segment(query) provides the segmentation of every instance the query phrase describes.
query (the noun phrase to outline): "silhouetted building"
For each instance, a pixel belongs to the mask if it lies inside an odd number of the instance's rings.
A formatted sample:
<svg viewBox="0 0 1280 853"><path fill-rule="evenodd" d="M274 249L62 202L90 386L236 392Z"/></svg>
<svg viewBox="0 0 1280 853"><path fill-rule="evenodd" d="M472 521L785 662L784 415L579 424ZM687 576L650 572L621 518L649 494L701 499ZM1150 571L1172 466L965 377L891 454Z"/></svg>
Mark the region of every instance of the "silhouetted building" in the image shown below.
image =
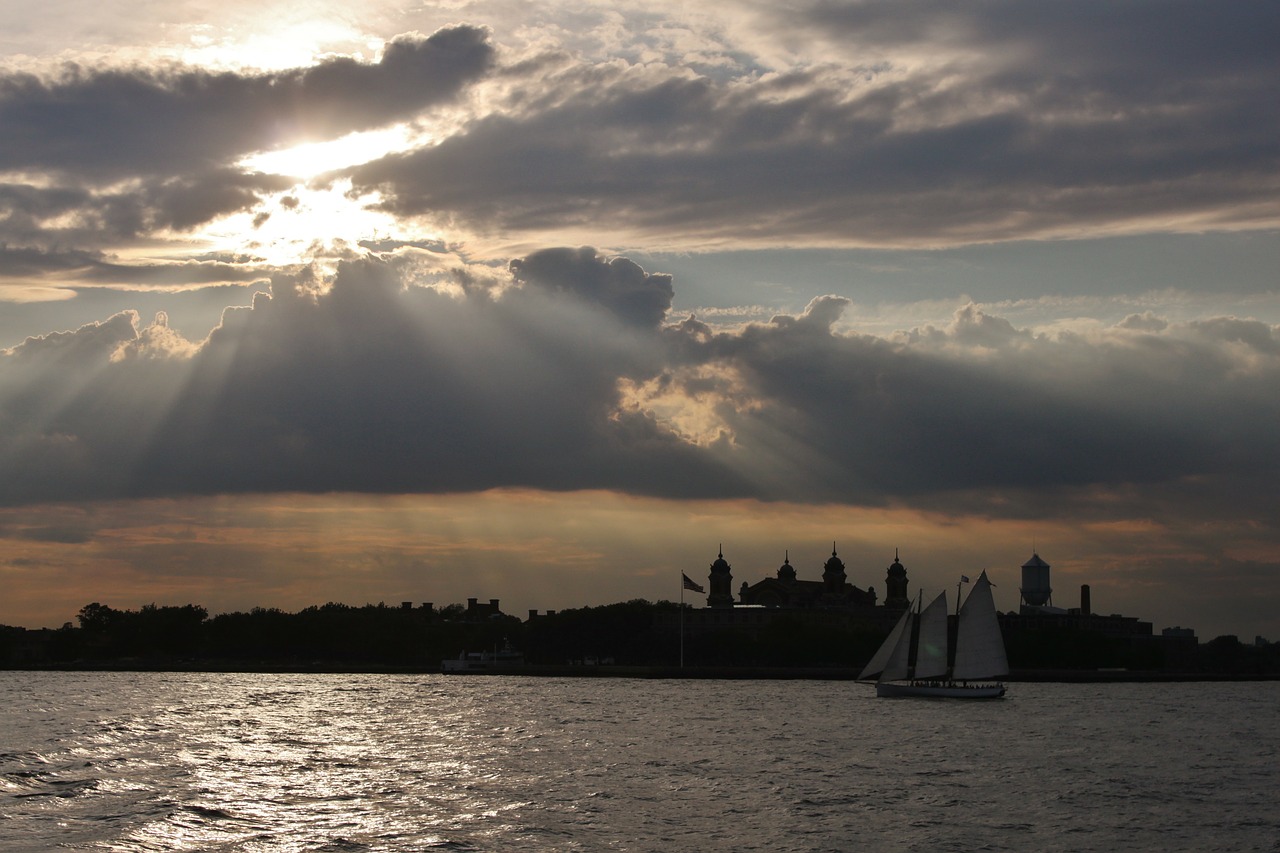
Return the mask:
<svg viewBox="0 0 1280 853"><path fill-rule="evenodd" d="M871 588L864 590L848 583L845 567L833 547L832 556L825 562L821 581L798 581L796 571L789 561L789 552L774 577L764 579L751 586L744 581L739 592L739 604L776 608L816 608L835 609L868 608L876 606L876 592ZM708 596L708 606L718 606L711 602L715 591L715 576L713 563L712 594ZM905 585L905 569L903 569L903 582Z"/></svg>
<svg viewBox="0 0 1280 853"><path fill-rule="evenodd" d="M797 661L859 663L848 658L862 655L862 646L873 647L892 626L902 610L877 606L877 592L869 586L866 590L849 583L846 567L834 547L830 556L824 561L820 580L801 580L787 553L776 573L753 584L742 582L736 603L731 593L732 573L721 548L709 571L707 607L686 610L679 620L676 612L657 619L657 630L674 636L680 630L703 658L726 661L742 656L786 665ZM895 591L905 599L906 571L895 558L897 569L891 573ZM814 644L802 653L789 645L807 636Z"/></svg>
<svg viewBox="0 0 1280 853"><path fill-rule="evenodd" d="M1019 612L1002 617L1002 625L1017 629L1067 628L1091 632L1113 637L1153 637L1152 623L1116 614L1106 616L1094 614L1092 610L1090 585L1082 584L1080 590L1080 606L1076 608L1052 607L1052 592L1049 575L1050 566L1034 552L1032 556L1022 567L1023 586L1020 590L1022 601Z"/></svg>
<svg viewBox="0 0 1280 853"><path fill-rule="evenodd" d="M1128 617L1118 614L1106 615L1084 614L1078 609L1063 610L1056 608L1051 611L1035 611L1024 608L1021 613L1000 615L1001 626L1022 630L1064 628L1086 631L1114 637L1153 637L1153 624L1135 617Z"/></svg>
<svg viewBox="0 0 1280 853"><path fill-rule="evenodd" d="M710 566L707 605L714 608L730 608L734 606L732 591L732 577L730 565L725 561L722 546L717 559Z"/></svg>
<svg viewBox="0 0 1280 853"><path fill-rule="evenodd" d="M1052 590L1050 580L1050 565L1041 559L1037 553L1033 553L1032 558L1022 565L1022 585L1020 590L1023 604L1033 607L1041 607L1052 604Z"/></svg>
<svg viewBox="0 0 1280 853"><path fill-rule="evenodd" d="M490 599L488 604L479 603L477 598L469 598L463 617L466 621L482 621L494 618L499 618L505 615L499 608L499 599Z"/></svg>
<svg viewBox="0 0 1280 853"><path fill-rule="evenodd" d="M910 606L910 598L908 590L908 582L906 569L900 561L898 552L895 548L895 558L892 564L888 567L886 575L886 595L884 606L890 609L900 611Z"/></svg>

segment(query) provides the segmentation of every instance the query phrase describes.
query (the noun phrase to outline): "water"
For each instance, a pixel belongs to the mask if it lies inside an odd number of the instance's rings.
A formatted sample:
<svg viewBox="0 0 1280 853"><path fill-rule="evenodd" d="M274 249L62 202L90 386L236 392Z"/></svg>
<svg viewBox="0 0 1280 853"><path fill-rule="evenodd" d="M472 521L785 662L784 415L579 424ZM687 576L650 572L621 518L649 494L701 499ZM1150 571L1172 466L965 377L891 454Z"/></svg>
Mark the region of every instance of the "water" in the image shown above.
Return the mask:
<svg viewBox="0 0 1280 853"><path fill-rule="evenodd" d="M1280 851L1280 683L1137 685L1014 684L1006 700L983 703L873 699L871 688L847 682L666 681L474 677L0 672L0 850L221 851L617 850L920 851Z"/></svg>

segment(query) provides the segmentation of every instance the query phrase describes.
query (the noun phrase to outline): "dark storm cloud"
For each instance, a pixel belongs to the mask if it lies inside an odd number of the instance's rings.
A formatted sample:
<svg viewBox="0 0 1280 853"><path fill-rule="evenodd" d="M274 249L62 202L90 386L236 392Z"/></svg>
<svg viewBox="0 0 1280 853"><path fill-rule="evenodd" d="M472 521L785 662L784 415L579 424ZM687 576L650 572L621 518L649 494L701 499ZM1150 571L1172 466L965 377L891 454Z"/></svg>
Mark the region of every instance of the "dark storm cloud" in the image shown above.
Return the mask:
<svg viewBox="0 0 1280 853"><path fill-rule="evenodd" d="M313 139L325 139L406 119L422 109L455 96L466 83L485 73L494 55L484 30L460 25L426 37L402 35L388 44L378 64L364 64L348 58L332 58L309 68L257 74L182 69L67 69L57 80L12 73L0 77L0 170L39 170L106 180L142 175L172 176L205 171L250 153Z"/></svg>
<svg viewBox="0 0 1280 853"><path fill-rule="evenodd" d="M186 232L221 216L253 209L265 194L285 190L294 182L280 176L249 173L234 165L243 156L301 142L323 140L410 119L423 109L447 101L487 70L495 53L484 30L459 25L427 37L402 35L387 45L379 62L367 65L348 58L329 59L310 68L255 74L183 68L86 69L72 66L55 79L17 73L0 74L0 174L9 173L9 182L0 182L0 243L38 247L105 247L145 239L161 231Z"/></svg>
<svg viewBox="0 0 1280 853"><path fill-rule="evenodd" d="M560 248L543 250L511 262L509 268L517 281L554 292L564 292L584 301L599 304L626 323L653 328L661 323L670 307L674 291L669 275L647 273L631 260L622 257L602 259L592 247L574 249Z"/></svg>
<svg viewBox="0 0 1280 853"><path fill-rule="evenodd" d="M50 333L39 337L31 337L8 352L8 357L19 363L33 361L56 368L64 368L79 375L108 359L123 343L137 339L138 315L131 310L119 313L104 321L88 324L75 331ZM26 390L38 394L38 387Z"/></svg>
<svg viewBox="0 0 1280 853"><path fill-rule="evenodd" d="M104 259L100 253L80 250L50 251L28 247L16 248L0 245L0 277L17 278L36 277L51 273L72 272L94 267L102 263Z"/></svg>
<svg viewBox="0 0 1280 853"><path fill-rule="evenodd" d="M1182 219L1213 226L1273 226L1278 218L1280 85L1273 69L1278 12L1266 4L1235 4L1225 11L1205 4L1134 4L1113 15L1087 4L1082 22L1071 7L871 3L817 6L777 25L783 34L812 25L814 39L829 41L828 66L725 82L651 68L572 68L528 79L506 110L485 116L433 147L355 168L356 186L381 190L396 213L455 215L483 230L535 232L568 226L651 240L651 245L956 243L1079 233L1081 228L1164 228Z"/></svg>
<svg viewBox="0 0 1280 853"><path fill-rule="evenodd" d="M667 493L675 483L693 495L737 490L734 476L641 413L615 412L617 378L653 370L656 329L639 327L635 306L617 293L622 281L630 298L647 285L667 300L671 285L662 275L635 279L605 258L595 258L596 273L572 264L564 287L530 286L496 302L482 295L462 301L426 288L406 288L395 262L346 262L328 291L306 276L276 279L272 298L260 294L251 308L232 309L193 358L163 333L139 328L136 315L122 315L72 333L29 339L0 362L3 499L290 490L451 491L520 484L552 489L587 488L610 482L639 493ZM579 298L588 278L607 288L597 301Z"/></svg>
<svg viewBox="0 0 1280 853"><path fill-rule="evenodd" d="M989 495L1046 492L1089 485L1166 484L1193 478L1229 483L1276 473L1280 442L1271 426L1280 415L1280 403L1273 391L1280 379L1277 329L1261 323L1226 319L1188 325L1169 335L1107 333L1092 339L1066 334L1053 338L1032 335L970 307L958 313L950 328L916 330L897 341L828 332L831 311L844 300L817 300L805 317L751 326L741 333L710 335L695 326L679 329L687 359L719 363L750 390L756 405L721 408L744 451L792 444L805 453L784 457L798 490L815 499L870 501L935 493L987 490Z"/></svg>
<svg viewBox="0 0 1280 853"><path fill-rule="evenodd" d="M1006 0L963 6L939 0L876 0L854 3L819 1L788 8L784 27L806 29L808 37L864 46L894 46L946 51L961 48L1006 58L1010 68L1023 74L1032 60L1048 65L1066 88L1075 86L1127 95L1152 95L1171 89L1235 79L1260 84L1275 61L1275 36L1280 29L1280 11L1270 5L1234 4L1218 6L1195 0L1143 0L1118 5L1101 0L1083 0L1069 4L1029 4Z"/></svg>
<svg viewBox="0 0 1280 853"><path fill-rule="evenodd" d="M1033 334L970 306L944 328L924 327L887 339L836 331L846 300L824 296L801 314L720 332L692 318L661 327L652 320L671 301L670 279L586 249L540 251L511 264L523 282L499 295L480 289L460 298L413 284L412 264L402 259L345 262L331 286L306 274L278 279L247 308L233 309L199 348L176 335L163 317L144 327L131 311L74 332L32 338L0 358L0 499L7 503L95 497L259 491L466 491L504 486L562 489L599 488L671 497L737 497L873 504L908 498L920 506L1017 514L1108 493L1111 503L1175 510L1190 500L1218 515L1272 525L1280 451L1274 425L1280 418L1280 329L1232 317L1163 326L1150 317L1091 333ZM694 442L670 415L672 404L713 419L720 438Z"/></svg>
<svg viewBox="0 0 1280 853"><path fill-rule="evenodd" d="M73 245L81 247L106 246L148 237L158 230L187 231L218 217L251 209L259 203L261 194L286 189L294 182L284 177L226 169L212 169L183 176L140 179L124 189L95 190L90 188L41 187L19 184L0 184L0 241L27 246L46 247Z"/></svg>
<svg viewBox="0 0 1280 853"><path fill-rule="evenodd" d="M201 173L149 182L135 198L140 208L133 233L138 234L161 228L186 231L221 216L251 209L259 200L259 193L286 190L292 182L283 177L259 174L247 174L228 169L215 169Z"/></svg>
<svg viewBox="0 0 1280 853"><path fill-rule="evenodd" d="M255 265L250 259L181 261L168 263L129 264L116 262L101 253L81 250L46 250L31 248L11 248L0 245L0 278L32 279L71 274L79 284L117 284L138 287L170 287L237 282L251 282L266 278L269 273L266 267Z"/></svg>

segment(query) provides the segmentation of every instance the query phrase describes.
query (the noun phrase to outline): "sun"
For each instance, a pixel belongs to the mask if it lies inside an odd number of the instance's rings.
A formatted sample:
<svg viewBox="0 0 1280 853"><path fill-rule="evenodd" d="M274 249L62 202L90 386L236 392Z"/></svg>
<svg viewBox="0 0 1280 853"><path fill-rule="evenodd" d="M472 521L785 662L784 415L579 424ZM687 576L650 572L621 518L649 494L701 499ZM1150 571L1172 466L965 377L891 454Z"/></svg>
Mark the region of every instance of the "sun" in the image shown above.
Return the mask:
<svg viewBox="0 0 1280 853"><path fill-rule="evenodd" d="M357 244L360 240L384 238L401 233L404 225L394 216L377 208L380 197L375 193L354 197L350 180L339 178L330 180L331 173L423 144L424 136L403 124L393 127L349 134L337 139L305 143L281 149L255 153L238 161L235 166L246 171L284 176L295 182L286 190L263 195L256 206L219 219L192 236L210 250L250 255L268 264L285 266L309 261ZM325 180L312 180L327 175Z"/></svg>
<svg viewBox="0 0 1280 853"><path fill-rule="evenodd" d="M323 256L341 252L343 246L354 247L360 240L385 238L402 232L402 223L393 215L377 209L378 196L351 197L350 181L341 180L323 188L311 188L303 181L283 192L269 195L253 209L225 217L203 230L197 238L215 251L249 254L268 264L280 266L309 262Z"/></svg>
<svg viewBox="0 0 1280 853"><path fill-rule="evenodd" d="M304 143L286 148L255 153L240 160L236 165L247 171L281 175L302 179L309 179L328 172L369 162L392 153L408 150L424 143L421 136L412 132L406 124L388 128L352 133L336 139Z"/></svg>

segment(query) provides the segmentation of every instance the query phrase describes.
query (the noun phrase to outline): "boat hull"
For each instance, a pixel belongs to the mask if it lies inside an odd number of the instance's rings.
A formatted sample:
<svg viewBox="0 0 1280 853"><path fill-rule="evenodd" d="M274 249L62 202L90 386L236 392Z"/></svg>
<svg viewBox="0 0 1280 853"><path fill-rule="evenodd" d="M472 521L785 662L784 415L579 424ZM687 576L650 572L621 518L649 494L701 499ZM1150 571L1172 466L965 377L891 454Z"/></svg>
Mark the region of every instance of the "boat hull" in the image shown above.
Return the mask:
<svg viewBox="0 0 1280 853"><path fill-rule="evenodd" d="M501 651L496 653L487 652L481 653L464 653L455 659L446 659L442 661L442 673L449 674L487 672L520 670L524 664L524 655L518 652Z"/></svg>
<svg viewBox="0 0 1280 853"><path fill-rule="evenodd" d="M877 696L883 698L904 698L908 697L931 698L990 699L999 698L1005 695L1006 687L1000 683L927 682L878 682L876 686Z"/></svg>

